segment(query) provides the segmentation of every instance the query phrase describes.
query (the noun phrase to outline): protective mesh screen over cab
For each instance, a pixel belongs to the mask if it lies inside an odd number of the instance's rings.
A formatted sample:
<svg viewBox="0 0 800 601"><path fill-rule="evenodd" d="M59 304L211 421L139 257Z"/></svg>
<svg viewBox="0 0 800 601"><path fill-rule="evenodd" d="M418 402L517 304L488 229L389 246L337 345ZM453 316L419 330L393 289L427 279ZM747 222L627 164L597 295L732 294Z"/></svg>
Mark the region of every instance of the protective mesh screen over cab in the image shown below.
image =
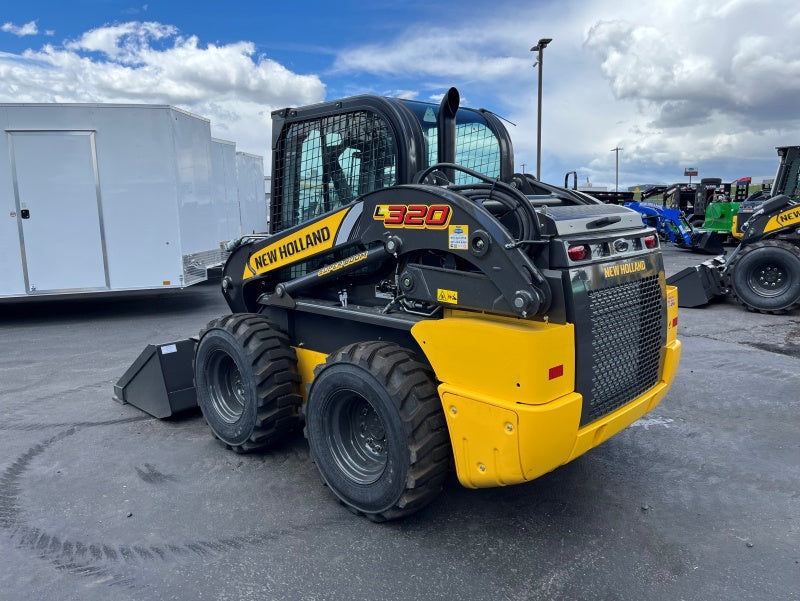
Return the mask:
<svg viewBox="0 0 800 601"><path fill-rule="evenodd" d="M388 124L372 111L355 111L291 124L279 141L278 156L282 158L276 166L273 176L276 180L274 189L279 192L273 203L272 231L277 232L307 221L350 202L359 195L396 184L397 153L393 134Z"/></svg>

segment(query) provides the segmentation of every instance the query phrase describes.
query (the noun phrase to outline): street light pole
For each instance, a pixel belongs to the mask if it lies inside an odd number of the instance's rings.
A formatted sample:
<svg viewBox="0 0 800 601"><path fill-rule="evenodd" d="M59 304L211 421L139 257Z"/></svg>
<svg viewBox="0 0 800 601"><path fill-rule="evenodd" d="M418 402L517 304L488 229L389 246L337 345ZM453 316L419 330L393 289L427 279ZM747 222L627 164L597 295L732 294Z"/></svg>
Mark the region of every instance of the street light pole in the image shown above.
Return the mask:
<svg viewBox="0 0 800 601"><path fill-rule="evenodd" d="M541 129L542 107L542 78L543 56L543 50L553 40L548 38L541 38L537 44L531 48L531 51L538 52L537 60L533 66L536 67L538 63L538 111L537 134L537 162L536 175L537 179L541 179L540 171L541 167Z"/></svg>
<svg viewBox="0 0 800 601"><path fill-rule="evenodd" d="M622 148L617 146L609 151L616 152L616 165L615 188L615 192L618 192L618 184L619 162L619 151L625 150Z"/></svg>

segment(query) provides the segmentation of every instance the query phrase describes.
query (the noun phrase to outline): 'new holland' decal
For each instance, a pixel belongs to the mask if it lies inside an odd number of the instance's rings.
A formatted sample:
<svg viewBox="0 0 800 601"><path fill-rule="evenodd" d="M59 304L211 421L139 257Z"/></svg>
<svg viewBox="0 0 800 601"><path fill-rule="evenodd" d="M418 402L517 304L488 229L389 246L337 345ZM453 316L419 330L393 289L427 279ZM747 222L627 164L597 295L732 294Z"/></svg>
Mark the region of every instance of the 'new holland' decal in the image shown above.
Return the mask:
<svg viewBox="0 0 800 601"><path fill-rule="evenodd" d="M777 229L795 224L800 224L800 208L793 207L790 209L782 212L774 216L770 219L765 227L764 232L769 232Z"/></svg>
<svg viewBox="0 0 800 601"><path fill-rule="evenodd" d="M334 246L339 228L350 210L347 208L309 225L260 249L251 255L244 269L243 279L247 279L278 268L329 249Z"/></svg>
<svg viewBox="0 0 800 601"><path fill-rule="evenodd" d="M647 270L647 265L645 261L633 261L633 262L611 265L603 267L603 274L606 279L639 272Z"/></svg>

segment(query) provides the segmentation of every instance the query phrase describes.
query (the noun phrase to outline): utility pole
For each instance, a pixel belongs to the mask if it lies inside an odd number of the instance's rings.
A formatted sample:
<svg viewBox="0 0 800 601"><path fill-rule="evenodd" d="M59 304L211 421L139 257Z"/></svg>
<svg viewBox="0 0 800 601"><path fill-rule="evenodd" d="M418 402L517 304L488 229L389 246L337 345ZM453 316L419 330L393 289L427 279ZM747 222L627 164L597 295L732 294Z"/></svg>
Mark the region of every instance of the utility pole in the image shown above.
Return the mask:
<svg viewBox="0 0 800 601"><path fill-rule="evenodd" d="M618 146L613 149L609 150L616 153L616 167L615 188L615 192L618 192L618 185L619 163L619 152L625 149Z"/></svg>
<svg viewBox="0 0 800 601"><path fill-rule="evenodd" d="M522 172L524 175L525 171L526 163L523 163L521 164L522 168Z"/></svg>
<svg viewBox="0 0 800 601"><path fill-rule="evenodd" d="M543 55L543 50L553 40L548 38L543 38L539 40L538 44L532 47L530 51L538 52L537 61L532 65L536 67L538 63L538 111L537 134L537 163L536 176L539 181L541 178L540 172L541 166L541 132L542 110L542 77Z"/></svg>

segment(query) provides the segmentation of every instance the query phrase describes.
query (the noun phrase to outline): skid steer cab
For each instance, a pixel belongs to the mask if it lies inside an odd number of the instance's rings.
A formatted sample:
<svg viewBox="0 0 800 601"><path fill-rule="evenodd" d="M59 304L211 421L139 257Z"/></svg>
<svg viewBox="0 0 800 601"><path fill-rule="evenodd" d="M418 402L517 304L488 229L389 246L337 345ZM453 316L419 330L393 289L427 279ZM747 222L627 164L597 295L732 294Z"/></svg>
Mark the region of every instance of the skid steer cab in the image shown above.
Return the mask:
<svg viewBox="0 0 800 601"><path fill-rule="evenodd" d="M513 172L513 148L502 122L490 112L459 107L459 93L451 88L439 105L366 95L302 108L289 108L273 113L271 235L245 240L229 255L221 286L232 313L214 320L200 333L193 365L197 400L214 435L232 450L243 452L273 445L295 432L305 432L315 466L334 495L352 511L379 522L411 514L434 500L453 465L462 484L475 489L530 481L583 454L649 412L667 393L679 363L676 290L666 286L658 236L635 212Z"/></svg>

